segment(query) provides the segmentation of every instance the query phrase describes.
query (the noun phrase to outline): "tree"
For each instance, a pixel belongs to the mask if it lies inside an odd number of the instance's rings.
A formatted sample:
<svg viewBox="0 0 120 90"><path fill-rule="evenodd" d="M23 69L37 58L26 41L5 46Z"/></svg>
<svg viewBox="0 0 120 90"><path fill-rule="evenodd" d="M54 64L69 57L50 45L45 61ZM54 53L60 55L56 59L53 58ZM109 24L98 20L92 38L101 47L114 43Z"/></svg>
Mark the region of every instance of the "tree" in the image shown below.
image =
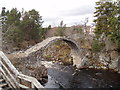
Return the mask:
<svg viewBox="0 0 120 90"><path fill-rule="evenodd" d="M7 19L6 23L8 26L12 25L19 26L20 22L21 14L17 9L18 8L13 8L10 12L8 11L6 15L7 15Z"/></svg>
<svg viewBox="0 0 120 90"><path fill-rule="evenodd" d="M74 29L75 33L83 34L83 30L80 26L76 24L76 26L75 24L73 31Z"/></svg>
<svg viewBox="0 0 120 90"><path fill-rule="evenodd" d="M114 10L113 14L111 14L115 16L115 18L111 20L111 26L112 26L112 34L111 34L111 39L112 39L112 41L117 45L119 51L120 51L120 1L118 0L118 2L115 2L116 7ZM114 15L114 14L116 14ZM116 16L115 16L116 15Z"/></svg>
<svg viewBox="0 0 120 90"><path fill-rule="evenodd" d="M49 25L48 28L48 30L51 29L51 25Z"/></svg>
<svg viewBox="0 0 120 90"><path fill-rule="evenodd" d="M101 0L98 2L96 2L97 7L96 8L96 12L94 13L96 18L98 18L93 21L97 24L96 25L95 32L97 36L98 34L98 36L104 33L105 33L106 36L110 34L111 34L111 28L110 30L111 26L110 25L111 19L114 19L115 18L115 14L113 15L112 16L115 6L116 8L115 4L113 4L111 0Z"/></svg>
<svg viewBox="0 0 120 90"><path fill-rule="evenodd" d="M98 2L96 2L97 6L96 8L95 17L96 17L98 18L93 21L96 23L95 33L98 39L103 33L109 38L117 45L118 49L120 49L120 5L119 7L120 2L114 2L111 0L101 0Z"/></svg>
<svg viewBox="0 0 120 90"><path fill-rule="evenodd" d="M25 11L23 9L22 12L18 11L17 8L12 8L14 9L8 10L6 13L5 8L3 8L1 13L2 19L4 16L4 19L2 21L3 24L1 24L5 27L4 34L6 41L9 42L15 46L15 45L19 45L22 41L28 41L33 40L39 42L39 39L40 41L43 37L43 33L46 33L42 30L44 30L42 27L42 22L43 24L42 18L39 13L40 12L38 12L34 9L31 10L27 12L23 12Z"/></svg>
<svg viewBox="0 0 120 90"><path fill-rule="evenodd" d="M24 40L23 37L23 32L20 30L21 29L15 26L13 26L9 28L5 34L6 39L7 37L7 42L8 42L14 45L15 46L16 46L21 42Z"/></svg>
<svg viewBox="0 0 120 90"><path fill-rule="evenodd" d="M21 13L15 8L12 9L12 10L5 12L5 11L3 8L2 15L4 15L3 28L3 36L5 37L3 37L5 41L10 42L12 44L16 45L24 40L22 40L23 38L23 36L22 31L21 31L19 26L20 24Z"/></svg>
<svg viewBox="0 0 120 90"><path fill-rule="evenodd" d="M58 27L57 32L54 34L57 36L65 36L64 32L66 28L66 24L63 23L63 21L61 21L59 26Z"/></svg>
<svg viewBox="0 0 120 90"><path fill-rule="evenodd" d="M85 18L84 25L84 30L87 34L88 33L87 28L87 24L89 20L88 19L90 18L86 17L88 18Z"/></svg>
<svg viewBox="0 0 120 90"><path fill-rule="evenodd" d="M24 13L23 18L22 16L21 27L23 28L21 28L24 33L24 37L25 35L24 39L27 40L36 40L40 39L40 38L42 35L41 36L42 32L41 34L42 30L42 22L43 24L42 18L39 14L35 9L33 9L29 11Z"/></svg>

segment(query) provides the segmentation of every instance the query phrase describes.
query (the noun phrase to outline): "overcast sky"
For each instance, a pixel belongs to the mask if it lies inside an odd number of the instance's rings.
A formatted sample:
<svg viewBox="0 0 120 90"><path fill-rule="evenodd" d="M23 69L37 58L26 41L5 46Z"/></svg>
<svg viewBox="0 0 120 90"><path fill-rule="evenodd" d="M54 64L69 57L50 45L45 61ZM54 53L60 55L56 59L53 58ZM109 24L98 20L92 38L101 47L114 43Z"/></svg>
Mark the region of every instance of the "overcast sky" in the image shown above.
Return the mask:
<svg viewBox="0 0 120 90"><path fill-rule="evenodd" d="M93 12L95 11L94 6L95 8L95 2L99 0L0 0L0 7L2 10L2 7L6 7L7 10L11 10L12 8L16 8L21 11L23 7L25 11L27 11L33 9L37 10L42 17L43 21L44 21L43 26L47 26L50 25L54 26L58 26L61 21L63 20L66 25L67 23L67 26L76 25L76 24L80 24L84 23L85 18L89 17L89 24L91 24L93 19Z"/></svg>

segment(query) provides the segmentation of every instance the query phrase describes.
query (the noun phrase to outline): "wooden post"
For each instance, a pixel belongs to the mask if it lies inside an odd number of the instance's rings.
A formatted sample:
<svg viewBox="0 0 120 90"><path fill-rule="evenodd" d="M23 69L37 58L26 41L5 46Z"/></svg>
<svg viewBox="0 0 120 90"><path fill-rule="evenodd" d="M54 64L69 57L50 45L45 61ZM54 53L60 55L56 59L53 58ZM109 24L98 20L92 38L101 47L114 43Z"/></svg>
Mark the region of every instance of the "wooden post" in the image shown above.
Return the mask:
<svg viewBox="0 0 120 90"><path fill-rule="evenodd" d="M0 20L0 50L2 50L2 22Z"/></svg>
<svg viewBox="0 0 120 90"><path fill-rule="evenodd" d="M0 18L0 51L2 51L2 22ZM0 63L0 67L3 67L1 65ZM1 19L1 14L0 17ZM0 60L1 62L1 57Z"/></svg>

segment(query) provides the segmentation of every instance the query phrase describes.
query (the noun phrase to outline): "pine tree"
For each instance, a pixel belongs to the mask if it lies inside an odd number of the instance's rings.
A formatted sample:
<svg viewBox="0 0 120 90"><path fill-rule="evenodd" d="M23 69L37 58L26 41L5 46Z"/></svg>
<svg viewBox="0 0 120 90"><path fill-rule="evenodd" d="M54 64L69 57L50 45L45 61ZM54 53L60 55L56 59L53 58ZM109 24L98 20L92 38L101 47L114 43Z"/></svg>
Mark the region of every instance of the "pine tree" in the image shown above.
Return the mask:
<svg viewBox="0 0 120 90"><path fill-rule="evenodd" d="M14 27L14 25L17 26L20 24L21 13L16 9L18 8L14 8L10 11L8 11L6 15L7 15L7 21L6 22L8 26L9 26L13 25Z"/></svg>
<svg viewBox="0 0 120 90"><path fill-rule="evenodd" d="M38 12L34 9L31 10L27 12L23 12L22 10L22 13L15 8L12 9L7 11L6 13L5 8L3 8L1 15L5 17L5 21L4 19L3 22L4 20L3 25L6 29L4 31L4 35L7 41L8 42L9 42L14 45L18 45L23 41L27 41L34 40L39 42L39 40L43 37L42 34L43 34L42 23L43 23L42 18L39 14L39 12Z"/></svg>
<svg viewBox="0 0 120 90"><path fill-rule="evenodd" d="M95 32L97 36L99 36L104 33L105 33L106 37L107 36L111 34L111 25L110 27L111 23L110 25L111 21L112 20L116 19L114 18L116 14L113 14L114 8L116 7L115 4L113 4L111 0L101 0L98 2L96 2L97 7L96 8L96 12L94 13L96 18L98 18L93 21L97 24L96 25Z"/></svg>
<svg viewBox="0 0 120 90"><path fill-rule="evenodd" d="M95 32L98 37L102 35L100 34L104 34L103 33L114 42L117 46L120 51L120 1L116 2L110 1L112 0L101 0L98 2L96 2L97 6L96 8L95 17L96 17L98 18L93 21L97 24L96 25Z"/></svg>
<svg viewBox="0 0 120 90"><path fill-rule="evenodd" d="M10 44L19 45L17 44L23 41L23 34L21 30L20 29L20 25L19 27L20 23L21 13L15 8L14 8L9 11L5 12L5 17L6 19L4 23L5 23L4 26L5 28L6 26L6 30L4 30L4 37L6 41L7 39L7 43L8 42L12 43Z"/></svg>
<svg viewBox="0 0 120 90"><path fill-rule="evenodd" d="M58 27L57 32L54 34L57 36L65 36L64 32L66 28L66 24L63 23L63 21L61 21L59 26Z"/></svg>
<svg viewBox="0 0 120 90"><path fill-rule="evenodd" d="M116 6L116 8L114 8L114 10L113 14L115 14L115 19L113 20L111 20L112 33L111 36L112 41L117 45L119 52L120 50L120 1L118 0L118 2L115 2Z"/></svg>
<svg viewBox="0 0 120 90"><path fill-rule="evenodd" d="M42 28L42 22L43 24L42 18L36 10L33 9L29 11L24 13L22 18L21 25L21 29L24 33L24 39L27 40L39 40L40 39L42 35L41 36Z"/></svg>

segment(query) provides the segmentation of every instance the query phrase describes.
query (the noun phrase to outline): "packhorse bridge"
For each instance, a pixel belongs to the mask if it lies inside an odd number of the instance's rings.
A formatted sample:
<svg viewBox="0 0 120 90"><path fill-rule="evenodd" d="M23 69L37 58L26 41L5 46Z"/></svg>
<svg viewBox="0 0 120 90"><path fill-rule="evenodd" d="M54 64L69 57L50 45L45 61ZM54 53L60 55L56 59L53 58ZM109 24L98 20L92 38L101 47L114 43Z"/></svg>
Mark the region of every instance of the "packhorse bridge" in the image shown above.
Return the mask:
<svg viewBox="0 0 120 90"><path fill-rule="evenodd" d="M23 52L20 52L12 54L15 58L20 58L25 59L29 61L35 61L33 62L38 63L42 56L42 54L46 48L50 46L53 43L59 40L61 40L65 42L70 46L71 50L71 57L73 57L73 65L74 65L78 68L80 68L82 65L82 63L80 55L80 49L77 43L75 43L77 42L68 38L57 36L55 37L51 37L46 39L39 43L35 45ZM4 81L5 79L6 83L5 84L1 84L0 87L7 86L11 87L12 88L40 88L40 89L44 88L37 80L37 79L33 77L27 76L18 72L18 71L13 65L10 61L4 54L1 50L0 53L0 58L1 56L0 65L1 65L0 69L1 79L2 77L1 81ZM29 85L25 85L24 82L30 83Z"/></svg>
<svg viewBox="0 0 120 90"><path fill-rule="evenodd" d="M69 39L65 37L55 36L57 37L51 37L46 39L39 43L35 45L23 52L18 53L14 53L13 56L17 58L28 58L25 60L31 61L35 63L41 59L43 54L44 50L48 47L53 43L59 40L61 40L68 44L71 49L71 54L70 54L73 59L73 65L74 65L78 68L82 67L81 66L82 61L81 60L80 53L80 49L76 41L71 39Z"/></svg>

